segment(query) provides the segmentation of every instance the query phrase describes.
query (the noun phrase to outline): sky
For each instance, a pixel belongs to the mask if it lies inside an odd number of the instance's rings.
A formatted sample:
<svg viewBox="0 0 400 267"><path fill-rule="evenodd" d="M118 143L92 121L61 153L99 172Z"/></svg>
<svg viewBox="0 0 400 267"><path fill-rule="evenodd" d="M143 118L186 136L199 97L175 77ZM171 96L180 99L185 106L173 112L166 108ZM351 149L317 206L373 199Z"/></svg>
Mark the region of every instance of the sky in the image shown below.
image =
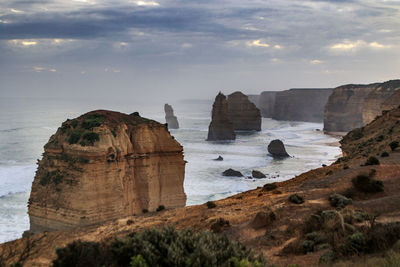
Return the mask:
<svg viewBox="0 0 400 267"><path fill-rule="evenodd" d="M349 83L369 83L400 78L400 0L173 0L0 0L0 96L133 98L146 100L151 98L174 99L197 98L212 98L220 91L227 93L239 90L251 94L292 88L333 87Z"/></svg>

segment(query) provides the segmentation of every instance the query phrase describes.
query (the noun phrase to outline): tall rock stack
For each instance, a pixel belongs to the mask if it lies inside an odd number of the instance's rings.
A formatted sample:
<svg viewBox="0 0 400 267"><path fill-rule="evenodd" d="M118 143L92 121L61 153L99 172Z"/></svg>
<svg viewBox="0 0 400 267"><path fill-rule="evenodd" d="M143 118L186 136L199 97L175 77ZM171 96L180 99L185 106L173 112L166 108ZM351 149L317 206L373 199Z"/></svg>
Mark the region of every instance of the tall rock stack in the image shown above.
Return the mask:
<svg viewBox="0 0 400 267"><path fill-rule="evenodd" d="M261 116L260 111L255 104L249 101L248 97L241 92L235 92L228 96L228 112L231 122L232 120L234 130L252 131L253 130L257 131L261 131Z"/></svg>
<svg viewBox="0 0 400 267"><path fill-rule="evenodd" d="M225 95L220 92L216 97L213 105L212 116L212 120L209 126L208 136L207 141L230 140L235 140L236 136L234 132L233 124L230 119L228 112L228 103Z"/></svg>
<svg viewBox="0 0 400 267"><path fill-rule="evenodd" d="M177 118L174 114L174 112L172 106L168 104L165 104L164 107L166 123L168 124L168 128L171 129L179 129L179 124Z"/></svg>
<svg viewBox="0 0 400 267"><path fill-rule="evenodd" d="M38 163L38 168L32 186L28 210L30 221L30 231L34 233L46 231L69 229L74 227L95 224L148 211L154 211L160 206L171 208L185 206L186 198L183 186L185 170L185 162L183 158L183 148L169 133L165 125L140 117L136 112L130 115L109 111L100 110L85 114L75 119L65 121L45 146L43 157Z"/></svg>

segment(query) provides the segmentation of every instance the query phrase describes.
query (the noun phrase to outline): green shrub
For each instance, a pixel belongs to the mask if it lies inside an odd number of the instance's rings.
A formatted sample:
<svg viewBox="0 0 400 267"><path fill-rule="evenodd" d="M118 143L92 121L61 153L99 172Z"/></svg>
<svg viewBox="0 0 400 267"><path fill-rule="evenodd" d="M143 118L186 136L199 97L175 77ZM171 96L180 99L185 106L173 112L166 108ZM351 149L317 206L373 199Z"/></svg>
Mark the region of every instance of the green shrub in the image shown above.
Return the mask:
<svg viewBox="0 0 400 267"><path fill-rule="evenodd" d="M363 233L357 232L353 234L348 236L346 246L347 244L347 250L350 252L360 253L365 251L367 248L367 240L366 236Z"/></svg>
<svg viewBox="0 0 400 267"><path fill-rule="evenodd" d="M384 140L384 136L382 135L379 136L375 139L379 142L383 141Z"/></svg>
<svg viewBox="0 0 400 267"><path fill-rule="evenodd" d="M68 140L69 144L74 144L78 143L81 137L82 133L81 131L75 131L71 133Z"/></svg>
<svg viewBox="0 0 400 267"><path fill-rule="evenodd" d="M296 194L293 194L289 197L289 201L296 204L300 204L304 203L304 201L303 197L300 196Z"/></svg>
<svg viewBox="0 0 400 267"><path fill-rule="evenodd" d="M329 249L322 254L319 259L319 264L322 265L330 265L334 261L336 257L334 252L333 251Z"/></svg>
<svg viewBox="0 0 400 267"><path fill-rule="evenodd" d="M331 205L334 207L343 208L348 205L352 203L352 200L342 195L338 194L334 194L330 196L329 195L329 200Z"/></svg>
<svg viewBox="0 0 400 267"><path fill-rule="evenodd" d="M357 130L353 130L351 134L353 140L357 140L361 139L364 136L362 132L362 129L355 129Z"/></svg>
<svg viewBox="0 0 400 267"><path fill-rule="evenodd" d="M97 133L93 132L86 132L83 136L84 142L85 140L88 144L92 145L96 142L100 140L99 135Z"/></svg>
<svg viewBox="0 0 400 267"><path fill-rule="evenodd" d="M78 120L74 119L71 121L71 125L74 129L75 128L78 126Z"/></svg>
<svg viewBox="0 0 400 267"><path fill-rule="evenodd" d="M313 252L314 250L315 242L311 240L306 240L304 241L303 241L302 245L303 251L304 253Z"/></svg>
<svg viewBox="0 0 400 267"><path fill-rule="evenodd" d="M86 117L82 123L82 128L89 130L95 127L98 127L102 125L104 121L104 116L100 114L93 114L86 116Z"/></svg>
<svg viewBox="0 0 400 267"><path fill-rule="evenodd" d="M243 263L240 265L232 265L235 266L265 266L265 262L262 256L255 257L251 250L246 249L241 243L231 241L224 235L218 235L211 232L204 232L196 233L191 230L182 230L178 231L171 227L165 227L167 228L146 230L130 234L122 238L116 239L112 241L104 241L100 243L75 241L64 248L57 250L57 259L53 261L53 266L92 266L96 267L105 266L232 266L231 263Z"/></svg>
<svg viewBox="0 0 400 267"><path fill-rule="evenodd" d="M381 154L381 157L389 157L389 153L385 151Z"/></svg>
<svg viewBox="0 0 400 267"><path fill-rule="evenodd" d="M264 185L262 190L265 191L271 191L277 188L277 185L274 183L268 183L270 184L266 184Z"/></svg>
<svg viewBox="0 0 400 267"><path fill-rule="evenodd" d="M394 141L389 144L389 145L392 151L394 151L398 146L399 148L399 142L398 141Z"/></svg>
<svg viewBox="0 0 400 267"><path fill-rule="evenodd" d="M212 201L208 201L206 204L208 209L211 209L216 207L216 204Z"/></svg>
<svg viewBox="0 0 400 267"><path fill-rule="evenodd" d="M353 186L360 191L367 193L381 192L384 191L384 186L382 181L373 179L369 176L364 174L361 174L352 179Z"/></svg>
<svg viewBox="0 0 400 267"><path fill-rule="evenodd" d="M165 210L165 206L164 205L160 205L156 210L158 212L164 210Z"/></svg>
<svg viewBox="0 0 400 267"><path fill-rule="evenodd" d="M142 213L148 213L148 209L142 209Z"/></svg>
<svg viewBox="0 0 400 267"><path fill-rule="evenodd" d="M371 165L378 165L380 164L379 160L375 157L374 156L370 156L367 160L365 164L366 166Z"/></svg>

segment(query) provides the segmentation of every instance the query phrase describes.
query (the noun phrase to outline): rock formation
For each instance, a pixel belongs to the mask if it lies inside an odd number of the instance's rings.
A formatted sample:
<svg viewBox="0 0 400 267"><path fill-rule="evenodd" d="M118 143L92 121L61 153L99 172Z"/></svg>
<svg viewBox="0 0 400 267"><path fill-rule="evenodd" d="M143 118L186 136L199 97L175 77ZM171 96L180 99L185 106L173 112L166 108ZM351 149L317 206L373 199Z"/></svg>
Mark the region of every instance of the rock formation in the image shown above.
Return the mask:
<svg viewBox="0 0 400 267"><path fill-rule="evenodd" d="M252 131L251 130L261 131L261 115L259 110L254 103L250 102L247 96L240 92L235 92L228 96L228 112L231 122L232 120L234 130Z"/></svg>
<svg viewBox="0 0 400 267"><path fill-rule="evenodd" d="M289 155L286 151L285 147L282 141L278 139L274 140L272 140L268 146L268 152L275 158L280 158L289 157Z"/></svg>
<svg viewBox="0 0 400 267"><path fill-rule="evenodd" d="M393 105L396 101L396 99L391 100L394 94L400 91L400 80L395 80L391 81L388 81L379 85L371 92L368 95L364 100L363 108L362 110L363 126L369 123L382 113L383 110L389 110L394 108L400 105L400 101L397 101L397 105ZM383 106L386 101L389 101L385 105L385 109ZM398 99L398 97L394 97Z"/></svg>
<svg viewBox="0 0 400 267"><path fill-rule="evenodd" d="M254 178L258 178L258 179L262 178L266 178L266 175L263 173L259 171L255 170L253 170L252 173L252 177Z"/></svg>
<svg viewBox="0 0 400 267"><path fill-rule="evenodd" d="M332 93L332 89L320 88L322 89L292 89L284 91L278 92L276 94L274 106L274 110L272 118L278 120L296 121L317 122L322 122L324 114L324 109L329 97Z"/></svg>
<svg viewBox="0 0 400 267"><path fill-rule="evenodd" d="M382 111L389 110L396 108L400 106L400 90L397 90L396 92L383 102L381 106L382 110Z"/></svg>
<svg viewBox="0 0 400 267"><path fill-rule="evenodd" d="M275 91L265 91L261 93L260 96L258 103L258 108L260 109L262 117L267 118L272 118L274 114L274 109L276 93L278 93Z"/></svg>
<svg viewBox="0 0 400 267"><path fill-rule="evenodd" d="M172 106L168 104L165 104L164 107L166 123L168 124L168 128L171 129L179 129L179 124L177 118L174 114L174 112Z"/></svg>
<svg viewBox="0 0 400 267"><path fill-rule="evenodd" d="M400 90L400 79L383 83L376 83L365 85L353 85L355 84L346 85L335 88L326 105L324 115L324 131L329 132L347 132L353 129L361 127L372 121L377 116L381 114L383 110L386 110L397 106L395 103L398 96L396 93Z"/></svg>
<svg viewBox="0 0 400 267"><path fill-rule="evenodd" d="M183 157L183 148L169 133L165 126L157 122L143 118L135 114L129 115L110 111L100 110L87 113L75 119L65 121L45 146L43 157L38 163L38 167L32 187L29 203L30 232L38 232L73 228L74 227L95 224L123 217L142 213L143 210L154 211L160 206L168 208L185 206L186 198L183 187L185 164Z"/></svg>
<svg viewBox="0 0 400 267"><path fill-rule="evenodd" d="M256 106L259 110L259 105L260 95L259 95L249 94L251 95L246 95L248 96L248 100L256 105Z"/></svg>
<svg viewBox="0 0 400 267"><path fill-rule="evenodd" d="M230 119L228 112L228 103L225 95L220 92L216 97L213 105L212 116L212 120L209 126L208 136L207 141L230 140L235 140L236 136L234 132L233 124Z"/></svg>
<svg viewBox="0 0 400 267"><path fill-rule="evenodd" d="M225 170L222 174L223 176L236 177L243 177L242 173L233 169L230 168L230 169Z"/></svg>
<svg viewBox="0 0 400 267"><path fill-rule="evenodd" d="M222 156L217 156L219 157L212 160L216 161L223 161L223 157Z"/></svg>

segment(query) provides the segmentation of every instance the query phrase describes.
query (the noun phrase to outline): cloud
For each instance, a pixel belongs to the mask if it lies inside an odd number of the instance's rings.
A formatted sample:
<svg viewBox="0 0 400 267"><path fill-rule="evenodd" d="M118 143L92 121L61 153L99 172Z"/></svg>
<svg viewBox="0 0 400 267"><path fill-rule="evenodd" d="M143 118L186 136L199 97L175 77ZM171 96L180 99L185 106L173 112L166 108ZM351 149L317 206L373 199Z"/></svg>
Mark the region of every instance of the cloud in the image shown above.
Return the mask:
<svg viewBox="0 0 400 267"><path fill-rule="evenodd" d="M316 59L313 60L312 61L311 59L310 64L315 65L317 65L323 63L323 61Z"/></svg>
<svg viewBox="0 0 400 267"><path fill-rule="evenodd" d="M157 2L153 1L136 1L136 4L139 6L159 6L161 5Z"/></svg>
<svg viewBox="0 0 400 267"><path fill-rule="evenodd" d="M262 43L262 41L260 40L252 40L254 41L249 41L245 44L247 44L247 46L252 47L263 47L267 48L270 47L270 44L266 43Z"/></svg>
<svg viewBox="0 0 400 267"><path fill-rule="evenodd" d="M9 43L15 46L20 46L24 47L35 46L39 43L38 42L34 40L26 40L22 39L20 40L10 40Z"/></svg>
<svg viewBox="0 0 400 267"><path fill-rule="evenodd" d="M332 50L339 51L355 51L361 48L367 48L380 49L389 48L392 46L388 45L384 45L375 41L369 43L363 40L358 40L356 41L346 41L341 43L337 43L330 46L331 51Z"/></svg>

